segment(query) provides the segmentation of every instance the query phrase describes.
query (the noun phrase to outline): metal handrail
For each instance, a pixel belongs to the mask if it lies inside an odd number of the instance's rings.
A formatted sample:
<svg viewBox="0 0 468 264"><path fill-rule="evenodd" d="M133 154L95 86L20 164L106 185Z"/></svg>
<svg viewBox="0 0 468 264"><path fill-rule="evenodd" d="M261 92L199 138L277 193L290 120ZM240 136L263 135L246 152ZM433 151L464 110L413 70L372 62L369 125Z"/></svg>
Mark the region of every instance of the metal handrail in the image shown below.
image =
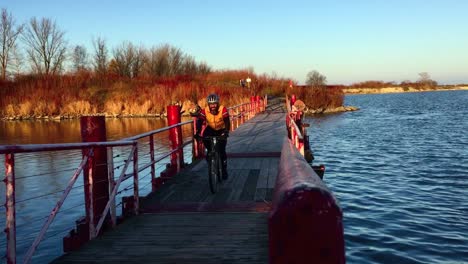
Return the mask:
<svg viewBox="0 0 468 264"><path fill-rule="evenodd" d="M141 134L131 137L123 139L124 141L127 140L136 140L156 134L162 132L166 131L170 129L178 127L184 125L192 123L194 121L187 121L183 122L166 127L158 129Z"/></svg>
<svg viewBox="0 0 468 264"><path fill-rule="evenodd" d="M249 105L251 104L249 103L243 103L236 105L226 108L229 110L236 108L238 108L242 106Z"/></svg>
<svg viewBox="0 0 468 264"><path fill-rule="evenodd" d="M142 171L159 162L163 160L173 154L178 152L179 151L184 147L192 143L192 140L188 141L187 141L182 144L181 144L180 148L176 148L170 151L164 155L160 156L158 159L151 161L147 164L146 164L139 168L138 172L142 172ZM132 172L124 175L124 180L125 180L133 176L135 174Z"/></svg>
<svg viewBox="0 0 468 264"><path fill-rule="evenodd" d="M57 213L60 209L63 203L70 192L73 186L84 167L88 163L88 157L93 156L93 149L91 148L88 152L83 158L82 162L76 170L69 182L67 187L59 200L56 205L52 210L48 218L44 224L36 238L28 250L25 257L23 263L27 263L29 262L37 247L43 238L48 228L54 219Z"/></svg>
<svg viewBox="0 0 468 264"><path fill-rule="evenodd" d="M131 158L137 150L136 143L135 145L132 149L121 173L109 197L109 199L99 220L95 230L94 229L94 233L91 238L95 238L99 233L101 229L107 214L109 212L112 202L115 198L116 197L118 188L123 180L124 180L125 173L130 163Z"/></svg>
<svg viewBox="0 0 468 264"><path fill-rule="evenodd" d="M78 149L100 147L105 147L126 146L134 144L129 140L118 140L120 141L96 142L71 143L65 143L43 144L30 144L8 145L4 145L0 146L0 154L17 153L37 152L46 151L74 150Z"/></svg>

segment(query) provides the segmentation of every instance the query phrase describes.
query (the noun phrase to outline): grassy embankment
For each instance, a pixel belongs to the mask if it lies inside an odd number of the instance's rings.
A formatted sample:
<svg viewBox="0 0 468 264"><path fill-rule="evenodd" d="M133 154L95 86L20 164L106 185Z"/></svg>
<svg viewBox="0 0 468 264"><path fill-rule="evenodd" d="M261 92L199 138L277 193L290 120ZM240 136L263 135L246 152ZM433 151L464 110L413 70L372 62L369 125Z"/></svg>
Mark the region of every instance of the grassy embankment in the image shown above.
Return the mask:
<svg viewBox="0 0 468 264"><path fill-rule="evenodd" d="M333 109L343 105L344 97L341 88L332 88L288 87L288 79L274 78L264 75L258 76L243 70L215 71L207 75L191 77L183 76L156 79L146 78L131 79L112 76L98 77L88 72L83 72L78 74L46 77L26 76L18 79L14 82L0 82L0 118L9 119L53 118L57 119L78 117L84 115L105 115L111 117L150 116L159 116L164 114L167 105L176 102L182 103L182 110L186 110L196 103L203 107L206 105L204 98L210 93L215 92L219 94L224 105L231 106L250 101L250 94L283 96L287 94L294 94L306 104L309 109ZM239 87L239 80L249 75L253 81L250 89Z"/></svg>
<svg viewBox="0 0 468 264"><path fill-rule="evenodd" d="M26 76L19 78L14 82L0 82L0 118L9 119L54 118L74 118L83 115L104 115L114 117L143 116L159 116L164 114L167 105L176 102L182 103L183 111L197 103L204 108L205 103L204 99L208 93L215 92L219 94L224 105L231 106L242 103L249 102L251 93L262 95L267 94L283 96L285 92L294 93L311 107L342 105L342 94L330 89L287 89L288 80L270 77L265 75L258 76L243 70L216 71L207 75L191 77L183 76L154 79L146 78L130 79L112 76L98 77L88 72L83 72L78 74L46 77ZM249 75L253 80L250 90L239 87L239 80Z"/></svg>

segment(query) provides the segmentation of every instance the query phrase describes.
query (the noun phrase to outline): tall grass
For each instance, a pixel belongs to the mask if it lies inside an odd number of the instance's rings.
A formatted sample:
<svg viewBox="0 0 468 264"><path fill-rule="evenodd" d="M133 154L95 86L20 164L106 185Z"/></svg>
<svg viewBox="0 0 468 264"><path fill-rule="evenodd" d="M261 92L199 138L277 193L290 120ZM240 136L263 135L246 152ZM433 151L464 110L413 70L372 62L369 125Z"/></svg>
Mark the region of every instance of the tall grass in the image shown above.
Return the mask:
<svg viewBox="0 0 468 264"><path fill-rule="evenodd" d="M83 71L73 74L45 77L29 75L21 76L13 82L0 82L0 118L11 117L19 117L23 118L32 117L55 116L75 117L90 114L102 114L118 116L149 115L156 115L163 114L166 110L166 106L178 102L185 108L198 103L202 107L206 106L205 98L210 93L218 93L221 98L221 103L228 106L249 102L250 96L269 94L283 96L288 86L288 80L264 75L259 76L248 70L226 70L211 72L205 75L156 78L147 77L129 78L120 77L111 74L105 75L96 75L90 72ZM308 91L300 94L300 98L312 102L319 101L328 105L336 105L340 102L331 91ZM239 81L248 77L252 79L251 88L243 88L239 85Z"/></svg>

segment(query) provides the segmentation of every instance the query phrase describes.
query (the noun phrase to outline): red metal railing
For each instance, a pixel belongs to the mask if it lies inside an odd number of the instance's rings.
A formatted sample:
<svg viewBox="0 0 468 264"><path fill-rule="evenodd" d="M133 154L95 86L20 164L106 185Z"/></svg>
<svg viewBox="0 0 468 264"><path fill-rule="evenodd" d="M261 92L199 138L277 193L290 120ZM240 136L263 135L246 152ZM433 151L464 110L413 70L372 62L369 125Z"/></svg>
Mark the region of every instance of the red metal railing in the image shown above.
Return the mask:
<svg viewBox="0 0 468 264"><path fill-rule="evenodd" d="M342 212L334 196L322 180L325 167L323 165L317 166L311 166L312 156L305 127L309 125L303 123L303 114L298 107L292 107L296 99L294 95L290 100L286 95L286 106L287 110L286 121L289 139L284 140L273 196L272 205L268 221L269 229L269 263L331 263L338 264L345 263L345 252L342 216Z"/></svg>
<svg viewBox="0 0 468 264"><path fill-rule="evenodd" d="M342 211L332 193L307 162L290 140L285 139L283 145L278 169L278 173L273 191L273 198L268 221L269 231L269 263L275 264L290 263L306 263L345 264L345 254Z"/></svg>
<svg viewBox="0 0 468 264"><path fill-rule="evenodd" d="M265 111L267 103L267 95L261 99L257 98L250 102L251 103L246 103L233 106L228 108L229 113L230 117L231 127L231 131L235 130L235 129L248 120L254 117L257 113Z"/></svg>
<svg viewBox="0 0 468 264"><path fill-rule="evenodd" d="M302 124L303 114L292 110L291 102L286 94L286 105L287 111L286 120L286 124L288 131L288 135L294 145L304 157L305 154L304 146L305 148L306 130L302 126L297 123Z"/></svg>
<svg viewBox="0 0 468 264"><path fill-rule="evenodd" d="M24 259L24 263L28 263L41 240L42 240L47 229L55 217L60 208L84 167L88 163L92 163L93 151L92 149L98 147L106 147L127 146L132 145L136 148L136 142L126 141L115 141L113 142L83 143L55 144L21 145L0 146L0 154L5 154L5 161L6 175L4 181L6 185L6 227L5 231L7 235L7 246L6 253L7 263L16 263L16 219L15 215L16 211L15 176L15 153L22 153L52 151L67 150L86 149L87 153L71 178L69 183L62 196L50 213L47 219L32 244L29 248ZM90 230L95 230L94 225L90 222ZM90 165L90 170L89 177L92 177L93 173Z"/></svg>
<svg viewBox="0 0 468 264"><path fill-rule="evenodd" d="M178 173L183 166L180 155L184 155L183 149L193 142L194 121L186 121L117 141L79 143L12 145L0 146L0 154L5 154L5 173L6 197L5 207L6 223L6 263L17 263L16 203L15 182L17 178L15 174L15 154L22 153L80 150L85 151L80 163L71 177L67 186L46 219L40 230L24 256L23 263L28 263L31 259L49 227L59 212L63 204L77 180L84 170L88 169L89 186L86 187L90 190L88 195L92 196L93 174L93 162L94 148L107 148L107 162L109 187L109 197L104 209L100 214L97 223L89 221L88 225L89 239L95 238L101 231L109 214L110 227L114 227L117 223L116 202L117 194L122 194L128 188L118 189L125 180L133 179L133 196L131 208L133 214L138 214L139 208L140 187L139 182L146 175L141 177L141 173L148 170L151 177L152 191L169 176L161 172L161 176L157 178L157 174L166 164L166 170L170 169L166 163L168 157L174 157L177 162L173 172ZM258 97L253 101L228 108L232 124L230 128L235 129L258 113L265 110L267 103L267 97L260 101ZM175 147L168 146L168 135L175 129L179 129L184 141ZM114 148L131 146L131 151L122 154L127 156L120 165L116 167L116 160L121 154L115 156ZM93 206L90 202L87 214L93 219ZM192 144L192 156L195 152L196 144ZM114 179L115 171L119 172L118 179Z"/></svg>

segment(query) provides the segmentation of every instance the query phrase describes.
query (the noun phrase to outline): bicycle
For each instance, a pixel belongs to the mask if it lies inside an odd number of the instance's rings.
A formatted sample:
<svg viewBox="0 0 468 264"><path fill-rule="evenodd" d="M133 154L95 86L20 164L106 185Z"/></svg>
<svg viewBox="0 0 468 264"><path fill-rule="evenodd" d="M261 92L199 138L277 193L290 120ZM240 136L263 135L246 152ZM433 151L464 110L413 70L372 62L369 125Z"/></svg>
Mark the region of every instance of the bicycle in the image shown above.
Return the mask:
<svg viewBox="0 0 468 264"><path fill-rule="evenodd" d="M219 184L223 181L223 166L220 153L220 146L219 142L228 139L224 136L208 136L203 138L204 141L210 141L209 148L207 155L208 171L208 177L209 181L210 189L213 194L217 192L219 188Z"/></svg>

